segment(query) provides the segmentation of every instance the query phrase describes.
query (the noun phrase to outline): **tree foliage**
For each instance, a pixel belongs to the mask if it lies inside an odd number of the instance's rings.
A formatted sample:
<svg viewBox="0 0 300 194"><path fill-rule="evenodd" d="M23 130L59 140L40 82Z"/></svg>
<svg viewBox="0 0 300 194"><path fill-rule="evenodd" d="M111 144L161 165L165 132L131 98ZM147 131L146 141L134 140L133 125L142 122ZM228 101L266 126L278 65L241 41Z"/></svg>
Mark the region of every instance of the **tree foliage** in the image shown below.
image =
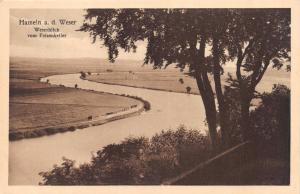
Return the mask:
<svg viewBox="0 0 300 194"><path fill-rule="evenodd" d="M137 47L136 44L137 41L147 41L147 50L144 61L147 64L152 63L154 68L162 68L174 63L182 69L188 65L191 71L195 70L195 75L197 83L205 108L210 135L213 147L216 147L217 142L216 121L216 106L214 100L213 90L207 75L208 69L205 64L205 45L208 40L207 27L205 16L211 12L207 9L203 10L185 9L124 9L102 10L88 9L85 17L87 22L83 24L80 30L89 32L95 43L98 37L108 49L109 58L112 62L118 57L120 47L126 52L135 51Z"/></svg>
<svg viewBox="0 0 300 194"><path fill-rule="evenodd" d="M255 89L257 85L263 77L269 66L278 69L286 65L287 70L290 70L290 21L290 9L247 9L234 12L233 11L234 19L228 29L230 36L227 49L229 54L229 57L236 60L236 77L240 94L243 134L244 138L249 138L249 109L251 101L255 95Z"/></svg>
<svg viewBox="0 0 300 194"><path fill-rule="evenodd" d="M228 108L226 104L221 78L224 71L222 66L231 60L236 62L236 77L238 85L241 104L242 124L244 139L248 138L249 114L250 101L254 97L255 89L269 66L279 69L290 59L290 9L104 9L88 9L85 18L85 22L79 30L89 32L94 42L101 40L108 49L109 60L114 62L119 54L119 48L127 52L135 52L137 48L136 42L145 41L147 46L144 62L153 64L153 68L164 68L171 64L175 64L181 69L188 68L197 81L198 88L204 105L211 139L214 148L217 144L217 134L216 130L217 124L217 104L220 117L220 124L223 142L225 145L228 138ZM214 87L208 77L209 73L213 74ZM214 103L216 96L218 104ZM208 53L207 48L212 48Z"/></svg>

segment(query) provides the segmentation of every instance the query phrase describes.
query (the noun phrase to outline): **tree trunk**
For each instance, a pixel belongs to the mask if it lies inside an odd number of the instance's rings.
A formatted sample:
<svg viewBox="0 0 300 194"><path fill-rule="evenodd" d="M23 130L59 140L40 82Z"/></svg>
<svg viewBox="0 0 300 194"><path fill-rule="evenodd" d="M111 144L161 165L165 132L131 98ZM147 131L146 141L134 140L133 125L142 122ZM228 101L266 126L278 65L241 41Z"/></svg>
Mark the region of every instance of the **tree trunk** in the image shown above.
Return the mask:
<svg viewBox="0 0 300 194"><path fill-rule="evenodd" d="M221 78L220 69L221 71L219 56L219 48L218 44L219 44L218 40L215 36L213 39L213 60L214 68L213 73L214 77L215 89L218 102L219 114L219 119L221 132L222 138L222 145L225 147L227 147L229 143L228 124L227 125L228 117L227 110L225 101L222 89L221 82Z"/></svg>
<svg viewBox="0 0 300 194"><path fill-rule="evenodd" d="M200 73L196 71L196 79L197 83L203 103L204 104L206 117L209 130L210 139L211 139L212 148L215 150L217 148L218 142L217 133L216 126L217 128L216 121L216 117L217 111L216 113L216 108L213 95L210 91L205 89L206 88L209 86L205 85L202 77Z"/></svg>
<svg viewBox="0 0 300 194"><path fill-rule="evenodd" d="M250 105L250 101L251 101L249 97L245 95L248 95L246 94L241 94L241 126L243 138L244 141L249 139L250 137L250 110L249 112Z"/></svg>
<svg viewBox="0 0 300 194"><path fill-rule="evenodd" d="M214 94L209 80L207 74L204 61L205 57L205 37L202 37L200 43L200 47L199 52L195 55L194 62L195 76L200 94L205 108L206 117L208 125L212 148L213 148L215 151L218 145L218 140L216 126L217 128L216 121L217 121L216 116L217 115L215 103L214 98Z"/></svg>
<svg viewBox="0 0 300 194"><path fill-rule="evenodd" d="M237 66L236 70L236 74L239 85L240 96L241 114L241 124L240 122L242 133L242 137L244 141L248 139L249 139L250 121L249 117L250 111L249 111L251 99L249 96L249 89L243 78L241 74L241 69L242 61L243 61L250 44L249 44L245 50L245 53L243 53L241 48L239 48L238 57L238 59L236 65Z"/></svg>

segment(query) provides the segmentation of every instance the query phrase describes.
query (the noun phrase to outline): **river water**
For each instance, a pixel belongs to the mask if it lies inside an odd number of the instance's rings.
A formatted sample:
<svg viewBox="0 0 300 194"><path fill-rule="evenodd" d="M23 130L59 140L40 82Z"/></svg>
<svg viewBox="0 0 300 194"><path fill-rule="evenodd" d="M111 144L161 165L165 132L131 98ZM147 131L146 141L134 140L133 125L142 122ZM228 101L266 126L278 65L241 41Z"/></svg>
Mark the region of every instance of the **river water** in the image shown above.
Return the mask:
<svg viewBox="0 0 300 194"><path fill-rule="evenodd" d="M42 82L48 79L51 84L61 84L68 87L73 87L77 83L79 88L85 89L89 89L117 94L127 94L141 97L151 103L151 110L140 115L115 121L102 125L90 127L73 132L59 133L54 135L31 139L9 142L9 184L14 185L36 185L42 178L37 174L42 171L50 170L54 164L60 164L63 156L75 160L79 163L88 162L94 152L111 143L117 143L130 136L133 137L143 136L150 137L164 129L176 129L179 125L183 124L188 128L192 128L200 130L205 134L206 128L204 122L205 116L201 98L200 96L180 93L168 92L114 85L102 84L80 79L78 74L69 74L65 75L58 75L42 78Z"/></svg>

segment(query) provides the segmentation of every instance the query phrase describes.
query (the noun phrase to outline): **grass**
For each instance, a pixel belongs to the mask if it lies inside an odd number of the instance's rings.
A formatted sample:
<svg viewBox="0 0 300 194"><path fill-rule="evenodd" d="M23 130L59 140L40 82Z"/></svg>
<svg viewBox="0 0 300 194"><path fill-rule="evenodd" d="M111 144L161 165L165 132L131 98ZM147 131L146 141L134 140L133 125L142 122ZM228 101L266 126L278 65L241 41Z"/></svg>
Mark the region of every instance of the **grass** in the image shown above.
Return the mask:
<svg viewBox="0 0 300 194"><path fill-rule="evenodd" d="M168 70L150 70L145 72L141 72L136 69L136 71L132 73L128 72L113 72L94 74L87 77L88 80L105 83L129 86L141 88L146 88L151 89L168 91L186 93L186 87L191 87L191 93L195 94L199 94L196 82L193 78L180 72ZM183 79L184 83L182 85L179 81L179 79Z"/></svg>
<svg viewBox="0 0 300 194"><path fill-rule="evenodd" d="M123 60L118 60L113 64L108 62L108 60L99 59L83 58L74 60L72 59L46 59L24 58L14 57L16 58L11 58L10 71L11 77L15 77L14 74L17 74L18 78L31 79L36 79L50 75L69 73L79 73L80 71L89 72L95 72L100 75L95 74L87 77L87 79L104 83L114 84L153 89L186 93L186 87L191 87L191 94L199 94L198 88L195 79L181 72L177 69L170 66L166 69L159 69L153 70L151 65L146 65L142 67L143 61ZM262 91L267 90L271 91L274 80L279 83L289 86L290 84L290 74L281 69L280 71L269 69L264 77L257 87L258 91ZM228 71L235 76L234 67L224 67L225 74L222 77L223 81L227 76ZM182 85L179 80L179 79L183 80Z"/></svg>
<svg viewBox="0 0 300 194"><path fill-rule="evenodd" d="M187 87L192 88L190 93L199 95L199 90L196 83L196 80L185 73L180 72L174 68L163 70L153 70L141 71L142 68L132 68L131 70L119 72L102 72L95 74L91 75L87 75L87 79L93 81L110 84L122 85L141 88L145 88L159 90L170 91L174 92L187 93ZM271 90L275 80L279 83L289 86L290 82L290 73L288 73L283 71L269 70L263 79L262 83L259 84L257 89L260 91ZM233 67L226 70L234 75ZM223 81L225 81L227 75L222 76ZM184 80L181 82L179 81Z"/></svg>
<svg viewBox="0 0 300 194"><path fill-rule="evenodd" d="M199 94L195 79L182 72L177 69L171 67L163 70L153 70L150 65L141 67L142 62L136 61L129 61L118 60L113 65L106 60L96 59L52 59L20 58L16 57L10 59L10 131L17 131L21 129L29 130L34 128L38 129L42 126L51 126L63 123L77 122L85 120L92 115L100 115L111 112L114 112L125 107L130 107L135 104L133 99L123 98L114 96L111 99L109 94L97 94L89 95L90 93L68 88L53 86L43 83L37 81L42 77L59 74L86 72L98 72L95 74L87 75L87 79L94 81L111 84L123 85L135 87L186 93L186 88L190 86L192 94ZM267 72L261 83L257 86L259 91L271 89L275 80L289 86L290 73L282 71L271 70ZM136 97L136 100L143 101L145 110L150 109L150 104ZM227 68L226 71L233 73L233 68ZM226 78L225 74L222 79Z"/></svg>
<svg viewBox="0 0 300 194"><path fill-rule="evenodd" d="M71 88L61 87L39 82L39 78L53 74L74 73L74 69L70 66L68 68L60 64L63 68L59 68L54 71L53 66L55 67L60 62L68 62L64 60L52 60L46 61L40 60L13 58L10 64L10 101L9 106L10 110L9 119L10 141L30 137L37 137L52 134L57 132L72 131L76 128L80 128L89 127L83 122L90 122L90 118L95 119L113 112L119 112L127 108L138 107L136 106L144 102L144 106L150 106L141 99L127 96L127 97L105 93L82 90Z"/></svg>
<svg viewBox="0 0 300 194"><path fill-rule="evenodd" d="M60 91L56 94L52 88L52 93L46 93L33 95L13 97L11 98L10 107L11 112L10 117L10 131L16 130L31 129L41 127L53 126L65 123L87 121L89 116L95 117L98 116L102 116L109 112L116 112L128 107L138 104L139 102L130 98L124 98L119 96L108 94L92 94L94 93L79 90L75 91L71 90L67 91Z"/></svg>

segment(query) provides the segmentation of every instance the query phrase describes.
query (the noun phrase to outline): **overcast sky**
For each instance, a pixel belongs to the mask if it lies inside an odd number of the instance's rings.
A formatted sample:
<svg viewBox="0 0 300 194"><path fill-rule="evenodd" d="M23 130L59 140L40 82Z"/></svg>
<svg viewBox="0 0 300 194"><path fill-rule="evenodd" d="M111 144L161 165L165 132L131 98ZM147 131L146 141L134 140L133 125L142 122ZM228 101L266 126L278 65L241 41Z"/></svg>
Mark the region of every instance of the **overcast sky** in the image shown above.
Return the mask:
<svg viewBox="0 0 300 194"><path fill-rule="evenodd" d="M85 11L78 9L12 9L10 12L10 56L31 57L62 58L77 58L84 57L107 58L107 49L98 42L92 44L88 33L75 31L83 24ZM66 38L28 38L28 34L34 33L34 27L48 28L49 27L59 27L60 31L68 35ZM47 25L31 26L19 25L19 19L32 20L39 20L43 21L45 20L49 21L61 19L76 20L76 25L63 26L61 25ZM138 48L136 53L128 53L120 52L119 59L128 59L143 60L146 48L144 43L139 43Z"/></svg>

